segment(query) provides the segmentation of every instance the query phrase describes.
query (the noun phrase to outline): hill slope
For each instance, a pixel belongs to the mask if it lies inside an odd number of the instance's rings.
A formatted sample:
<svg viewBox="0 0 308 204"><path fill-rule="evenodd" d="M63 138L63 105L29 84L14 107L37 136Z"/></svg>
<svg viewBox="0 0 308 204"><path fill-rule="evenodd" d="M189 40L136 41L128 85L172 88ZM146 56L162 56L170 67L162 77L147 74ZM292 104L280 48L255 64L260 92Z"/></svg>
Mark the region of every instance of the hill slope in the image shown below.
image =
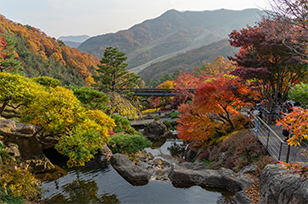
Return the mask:
<svg viewBox="0 0 308 204"><path fill-rule="evenodd" d="M150 78L153 82L156 79L160 79L160 77L167 73L172 75L174 71L178 69L185 72L192 72L195 67L200 67L204 62L212 63L215 58L222 55L225 59L228 55L229 56L233 55L233 53L238 51L238 49L231 47L227 39L225 39L220 41L211 43L211 44L198 48L168 59L163 61L152 64L138 73L141 77L141 79L145 81Z"/></svg>
<svg viewBox="0 0 308 204"><path fill-rule="evenodd" d="M99 59L87 53L85 53L77 49L66 46L63 42L47 36L47 35L38 29L27 25L22 25L6 19L4 16L0 15L0 34L4 34L10 36L16 43L16 51L19 56L18 59L21 61L24 68L25 75L29 77L43 76L47 76L59 79L63 85L84 85L87 77L92 75L92 72L97 68L97 64L100 64Z"/></svg>
<svg viewBox="0 0 308 204"><path fill-rule="evenodd" d="M240 11L228 10L223 9L212 11L189 11L181 12L174 10L169 10L157 18L145 21L130 28L119 32L96 36L89 39L82 43L77 49L90 53L97 57L101 58L105 48L109 46L116 47L127 54L128 58L127 63L129 64L128 69L138 68L141 69L145 68L149 62L156 62L161 61L185 52L211 43L226 38L229 33L235 29L240 29L247 26L247 24L252 25L258 20L260 10L256 9L248 9Z"/></svg>

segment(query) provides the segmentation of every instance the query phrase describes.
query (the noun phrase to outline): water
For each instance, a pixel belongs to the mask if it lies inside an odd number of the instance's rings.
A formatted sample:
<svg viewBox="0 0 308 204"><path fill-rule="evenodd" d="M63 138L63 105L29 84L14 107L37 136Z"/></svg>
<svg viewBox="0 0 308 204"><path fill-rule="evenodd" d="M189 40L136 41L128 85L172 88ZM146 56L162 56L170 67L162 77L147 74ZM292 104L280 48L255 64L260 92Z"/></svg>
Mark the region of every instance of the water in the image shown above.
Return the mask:
<svg viewBox="0 0 308 204"><path fill-rule="evenodd" d="M175 188L170 181L164 181L150 180L148 184L143 186L134 186L124 180L103 157L98 157L86 166L67 169L68 174L54 181L42 183L42 187L49 190L45 192L43 198L45 203L188 203L227 204L231 203L230 198L233 194L225 190L209 188L204 188L197 186L193 186L189 188ZM152 149L148 148L147 151L151 151L153 155L161 155L161 154L169 156L177 152L172 150L178 149L181 144L181 141L175 138L170 138L165 141L163 145L158 148ZM62 167L65 163L58 163L58 165ZM55 164L56 159L50 158Z"/></svg>

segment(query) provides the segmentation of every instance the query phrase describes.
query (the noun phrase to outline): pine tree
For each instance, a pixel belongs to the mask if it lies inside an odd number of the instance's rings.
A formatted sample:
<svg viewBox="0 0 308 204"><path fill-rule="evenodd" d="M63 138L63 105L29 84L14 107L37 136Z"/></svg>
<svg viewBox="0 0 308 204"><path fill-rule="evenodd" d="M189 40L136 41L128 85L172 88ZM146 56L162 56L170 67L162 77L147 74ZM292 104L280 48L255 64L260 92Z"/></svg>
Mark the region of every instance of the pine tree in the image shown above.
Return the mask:
<svg viewBox="0 0 308 204"><path fill-rule="evenodd" d="M97 69L98 75L93 76L94 80L95 80L96 84L92 84L93 87L98 87L101 91L108 92L123 92L122 88L123 89L128 89L136 87L140 80L140 76L137 75L126 70L128 64L123 62L127 59L124 52L119 52L117 48L107 47L104 53L104 57L100 60L101 64L97 66L100 68Z"/></svg>

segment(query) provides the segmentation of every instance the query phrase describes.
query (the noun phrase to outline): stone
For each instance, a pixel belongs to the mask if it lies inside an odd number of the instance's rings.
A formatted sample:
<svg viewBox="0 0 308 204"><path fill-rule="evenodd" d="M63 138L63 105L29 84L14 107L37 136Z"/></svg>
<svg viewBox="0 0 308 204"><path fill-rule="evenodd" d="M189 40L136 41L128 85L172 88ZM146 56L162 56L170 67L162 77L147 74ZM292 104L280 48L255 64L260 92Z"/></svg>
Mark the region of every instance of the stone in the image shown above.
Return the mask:
<svg viewBox="0 0 308 204"><path fill-rule="evenodd" d="M240 191L236 193L236 195L231 198L233 202L233 203L238 204L251 204L252 202L252 201L244 191Z"/></svg>
<svg viewBox="0 0 308 204"><path fill-rule="evenodd" d="M31 124L17 123L16 133L17 132L24 134L33 135L35 132L35 126Z"/></svg>
<svg viewBox="0 0 308 204"><path fill-rule="evenodd" d="M7 132L11 133L11 132L15 131L16 127L16 122L13 120L0 120L0 130L4 132Z"/></svg>
<svg viewBox="0 0 308 204"><path fill-rule="evenodd" d="M200 143L199 145L196 141L192 141L192 143L191 141L185 150L184 155L185 162L186 161L190 162L194 160L198 154L199 151L200 153L201 148Z"/></svg>
<svg viewBox="0 0 308 204"><path fill-rule="evenodd" d="M245 189L251 185L255 180L243 174L237 174L230 169L222 168L218 170L205 169L201 170L197 170L187 169L177 165L175 165L170 173L169 177L174 185L179 186L183 185L184 186L189 186L196 185L209 187L224 188L230 191L235 193Z"/></svg>
<svg viewBox="0 0 308 204"><path fill-rule="evenodd" d="M133 185L144 185L148 183L150 178L150 173L144 168L136 165L126 156L122 154L118 153L116 153L111 157L110 162L114 169L127 181Z"/></svg>
<svg viewBox="0 0 308 204"><path fill-rule="evenodd" d="M308 180L300 177L299 175L290 174L290 171L285 170L285 168L278 164L273 164L271 165L267 165L261 173L260 180L260 185L259 185L261 196L265 203L276 203L285 204L289 203L296 204L308 203Z"/></svg>
<svg viewBox="0 0 308 204"><path fill-rule="evenodd" d="M7 143L6 145L7 147L3 150L5 151L11 156L15 159L16 159L21 156L18 145L15 143Z"/></svg>
<svg viewBox="0 0 308 204"><path fill-rule="evenodd" d="M147 127L146 126L143 133L145 137L156 140L167 136L169 132L166 126L162 121L158 120L159 121L155 121L151 122Z"/></svg>

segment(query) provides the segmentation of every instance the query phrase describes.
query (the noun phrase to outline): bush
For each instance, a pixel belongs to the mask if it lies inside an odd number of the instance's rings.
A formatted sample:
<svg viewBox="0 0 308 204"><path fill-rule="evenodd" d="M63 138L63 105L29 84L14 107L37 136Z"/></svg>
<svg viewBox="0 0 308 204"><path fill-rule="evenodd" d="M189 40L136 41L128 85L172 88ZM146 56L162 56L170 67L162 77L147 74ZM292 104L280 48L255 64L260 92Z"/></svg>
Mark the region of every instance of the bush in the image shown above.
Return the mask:
<svg viewBox="0 0 308 204"><path fill-rule="evenodd" d="M160 120L160 117L154 117L155 122L156 121Z"/></svg>
<svg viewBox="0 0 308 204"><path fill-rule="evenodd" d="M270 156L268 155L267 155L261 158L256 162L257 168L255 172L254 172L256 176L260 176L260 175L262 171L266 166L266 165L271 164L275 164L278 162Z"/></svg>
<svg viewBox="0 0 308 204"><path fill-rule="evenodd" d="M212 166L213 169L218 169L221 167L232 169L237 172L245 166L257 161L263 156L265 156L266 152L264 147L254 137L251 133L242 131L240 132L236 132L232 134L222 142L219 144L218 148L214 148L211 152L212 157L209 159L216 161ZM224 158L219 158L220 153L224 153Z"/></svg>
<svg viewBox="0 0 308 204"><path fill-rule="evenodd" d="M167 128L171 130L175 130L177 123L176 121L169 121L166 120L162 122L167 126Z"/></svg>
<svg viewBox="0 0 308 204"><path fill-rule="evenodd" d="M113 114L109 116L113 119L114 119L116 126L114 129L114 132L117 133L124 132L130 134L134 134L138 132L132 127L131 127L130 123L128 119L120 115L116 114Z"/></svg>
<svg viewBox="0 0 308 204"><path fill-rule="evenodd" d="M179 112L172 112L171 114L170 112L171 119L173 119L178 118Z"/></svg>
<svg viewBox="0 0 308 204"><path fill-rule="evenodd" d="M108 146L114 154L115 153L120 153L127 154L136 153L141 150L147 147L151 147L152 146L152 142L146 138L140 133L137 132L136 134L132 134L120 133L113 135L109 138L112 139L108 142Z"/></svg>

